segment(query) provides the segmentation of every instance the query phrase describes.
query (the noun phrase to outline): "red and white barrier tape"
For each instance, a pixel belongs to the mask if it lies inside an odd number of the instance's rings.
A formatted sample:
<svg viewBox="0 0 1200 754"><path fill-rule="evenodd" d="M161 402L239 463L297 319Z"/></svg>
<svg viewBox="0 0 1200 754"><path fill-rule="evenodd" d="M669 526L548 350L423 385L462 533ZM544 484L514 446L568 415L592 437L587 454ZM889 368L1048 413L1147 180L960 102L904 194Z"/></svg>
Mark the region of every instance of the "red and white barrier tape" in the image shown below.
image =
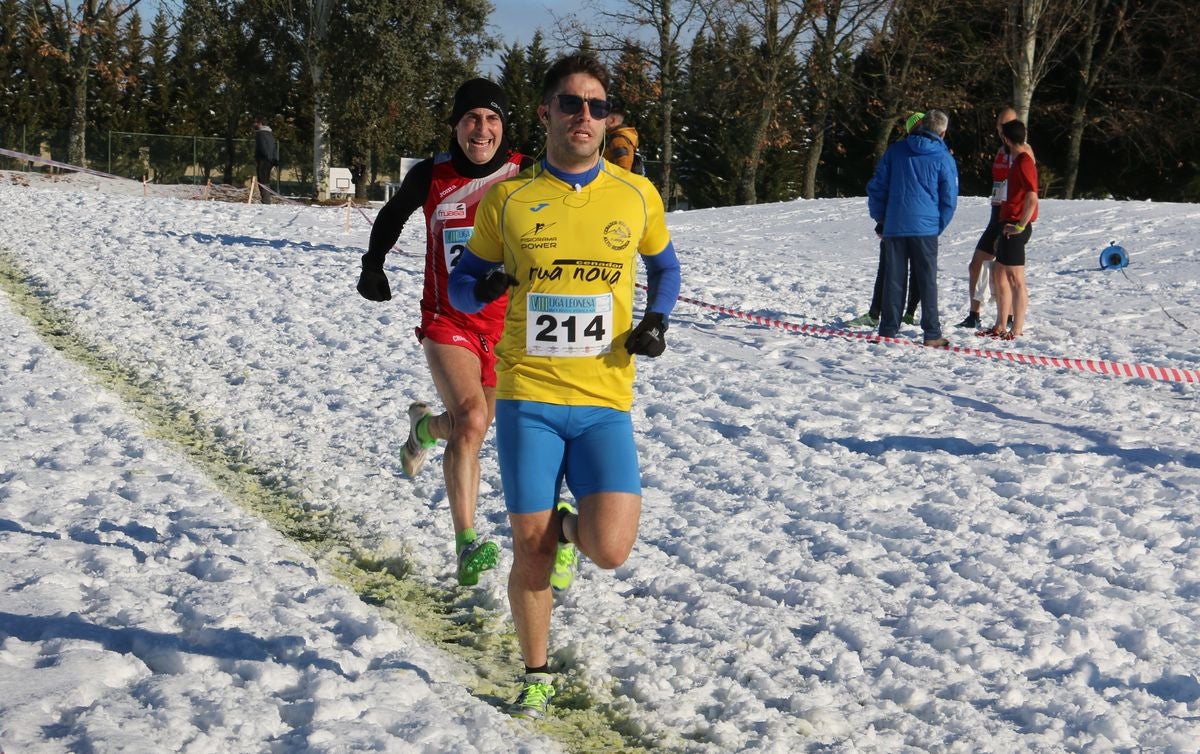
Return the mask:
<svg viewBox="0 0 1200 754"><path fill-rule="evenodd" d="M950 346L940 350L1015 363L1070 369L1112 376L1185 383L1200 383L1200 370L1194 370L1088 359L1074 359L1033 355L1013 352L955 346ZM893 344L924 346L913 340L811 325L800 325L757 315L679 295L677 300L757 324L797 333ZM61 168L67 170L120 180L132 180L123 177L1 148L0 155ZM351 203L342 206L354 206L368 223L373 226L372 220L361 208ZM268 188L269 193L285 201L294 202ZM638 284L639 289L648 290L644 284Z"/></svg>
<svg viewBox="0 0 1200 754"><path fill-rule="evenodd" d="M1139 378L1161 381L1199 384L1200 380L1200 369L1194 370L1088 359L1074 359L1042 356L995 350L952 346L939 350L1015 363L1077 370L1118 377ZM843 338L857 340L924 347L919 341L812 325L800 325L749 313L683 296L679 296L677 300L754 323L796 333ZM638 284L645 291L646 286Z"/></svg>

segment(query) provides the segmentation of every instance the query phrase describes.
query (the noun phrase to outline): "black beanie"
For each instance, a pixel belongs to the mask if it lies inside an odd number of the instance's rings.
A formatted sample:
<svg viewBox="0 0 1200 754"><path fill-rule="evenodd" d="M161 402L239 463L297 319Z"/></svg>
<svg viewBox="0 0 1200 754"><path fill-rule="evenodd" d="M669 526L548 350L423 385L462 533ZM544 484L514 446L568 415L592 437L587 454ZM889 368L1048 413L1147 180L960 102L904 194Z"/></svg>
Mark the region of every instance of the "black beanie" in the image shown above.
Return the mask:
<svg viewBox="0 0 1200 754"><path fill-rule="evenodd" d="M455 93L452 112L449 121L450 125L455 126L465 113L475 108L487 108L497 113L503 123L507 122L508 97L502 88L491 81L481 78L476 78L463 83Z"/></svg>

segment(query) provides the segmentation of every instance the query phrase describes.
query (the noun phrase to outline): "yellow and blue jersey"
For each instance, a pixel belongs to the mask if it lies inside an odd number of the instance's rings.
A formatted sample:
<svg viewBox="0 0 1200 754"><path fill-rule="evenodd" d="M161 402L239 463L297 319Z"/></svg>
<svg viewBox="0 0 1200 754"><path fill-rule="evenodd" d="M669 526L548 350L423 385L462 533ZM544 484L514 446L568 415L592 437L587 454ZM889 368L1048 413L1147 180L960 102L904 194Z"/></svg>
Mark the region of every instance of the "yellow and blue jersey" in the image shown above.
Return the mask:
<svg viewBox="0 0 1200 754"><path fill-rule="evenodd" d="M604 161L596 177L584 185L570 185L539 164L493 186L477 208L474 232L467 245L470 252L484 261L500 264L520 282L510 291L503 335L497 347L498 398L568 405L605 406L628 412L632 404L633 359L623 346L633 324L633 304L639 254L652 257L667 248L670 242L662 200L654 186L646 179Z"/></svg>

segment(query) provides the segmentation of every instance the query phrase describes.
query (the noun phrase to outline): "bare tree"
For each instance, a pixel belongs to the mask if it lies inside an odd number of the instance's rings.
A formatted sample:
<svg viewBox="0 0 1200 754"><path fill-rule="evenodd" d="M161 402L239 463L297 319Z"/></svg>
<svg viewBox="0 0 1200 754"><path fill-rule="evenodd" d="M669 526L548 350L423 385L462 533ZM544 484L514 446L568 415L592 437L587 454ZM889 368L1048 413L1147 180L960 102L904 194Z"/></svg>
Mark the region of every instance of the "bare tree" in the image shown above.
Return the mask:
<svg viewBox="0 0 1200 754"><path fill-rule="evenodd" d="M68 159L72 164L86 166L86 139L88 116L88 87L89 71L94 66L93 55L94 40L102 19L109 18L114 24L138 5L141 0L78 0L74 4L69 0L62 0L61 16L71 19L71 33L66 34L63 43L68 48L54 51L54 53L69 58L73 73L71 84L71 113L68 132ZM53 0L41 0L40 6L48 19L57 16Z"/></svg>
<svg viewBox="0 0 1200 754"><path fill-rule="evenodd" d="M328 97L326 75L331 19L336 0L264 0L264 6L285 20L284 26L304 60L312 86L313 107L312 160L314 197L326 200L329 196L328 176L330 164L329 141Z"/></svg>
<svg viewBox="0 0 1200 754"><path fill-rule="evenodd" d="M754 111L749 127L748 149L742 163L738 178L737 202L741 204L755 204L757 200L758 171L772 135L772 130L778 126L779 104L784 98L786 84L784 73L785 66L795 62L794 51L808 26L810 4L802 0L752 0L741 5L734 11L738 21L746 25L759 40L757 57L747 69L753 80L754 91L748 93L753 101L762 103Z"/></svg>
<svg viewBox="0 0 1200 754"><path fill-rule="evenodd" d="M597 31L593 22L585 25L577 20L568 20L560 26L569 33L559 33L562 39L576 39L585 31L589 36L593 49L611 55L619 54L630 36L636 36L635 29L648 29L650 38L643 47L655 71L661 90L659 105L662 138L661 153L663 168L659 190L669 202L673 189L671 168L673 156L672 122L675 94L680 81L679 63L681 34L706 22L718 0L624 0L624 7L616 10L604 10L597 13L609 22L600 26L617 31Z"/></svg>
<svg viewBox="0 0 1200 754"><path fill-rule="evenodd" d="M330 158L328 146L329 132L327 113L327 96L324 79L325 71L325 48L329 33L329 26L334 0L300 0L300 5L307 13L307 37L301 47L308 63L313 89L313 168L315 196L320 200L329 199L329 178Z"/></svg>
<svg viewBox="0 0 1200 754"><path fill-rule="evenodd" d="M1005 5L1008 16L1008 37L1007 52L1008 62L1013 74L1013 106L1021 120L1027 124L1033 95L1037 87L1057 61L1065 44L1076 42L1069 36L1077 27L1077 20L1090 0L1021 0Z"/></svg>
<svg viewBox="0 0 1200 754"><path fill-rule="evenodd" d="M940 48L930 39L939 19L953 0L893 0L889 4L868 48L878 67L877 82L872 88L872 101L877 105L879 117L873 139L872 162L878 162L889 144L896 124L921 103L929 103L932 93L921 75L939 61Z"/></svg>
<svg viewBox="0 0 1200 754"><path fill-rule="evenodd" d="M871 27L871 23L888 5L891 0L827 0L813 3L807 14L811 43L807 63L808 83L810 88L809 113L810 138L805 163L803 196L810 199L816 196L816 178L825 141L826 125L834 105L849 77L840 68L841 61L848 59Z"/></svg>
<svg viewBox="0 0 1200 754"><path fill-rule="evenodd" d="M1116 49L1116 44L1126 31L1129 23L1129 0L1088 0L1081 16L1077 87L1070 111L1069 139L1064 180L1064 197L1070 199L1074 197L1080 162L1081 149L1089 105L1106 72L1108 62Z"/></svg>

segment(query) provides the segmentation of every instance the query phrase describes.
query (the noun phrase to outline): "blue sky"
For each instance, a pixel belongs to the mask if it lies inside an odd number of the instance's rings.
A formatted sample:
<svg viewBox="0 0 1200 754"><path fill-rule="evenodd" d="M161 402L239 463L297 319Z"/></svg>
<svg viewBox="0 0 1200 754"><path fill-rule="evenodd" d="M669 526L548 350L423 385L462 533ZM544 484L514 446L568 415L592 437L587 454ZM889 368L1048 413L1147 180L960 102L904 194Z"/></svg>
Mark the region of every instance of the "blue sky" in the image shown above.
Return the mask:
<svg viewBox="0 0 1200 754"><path fill-rule="evenodd" d="M554 38L555 18L564 18L572 15L583 16L585 12L593 12L598 8L621 8L621 0L559 0L552 2L545 0L492 0L495 9L491 17L491 29L506 45L517 41L526 46L531 40L535 31L540 28L547 41L547 46L553 53L558 47ZM483 75L497 75L498 56L494 56L481 63Z"/></svg>

